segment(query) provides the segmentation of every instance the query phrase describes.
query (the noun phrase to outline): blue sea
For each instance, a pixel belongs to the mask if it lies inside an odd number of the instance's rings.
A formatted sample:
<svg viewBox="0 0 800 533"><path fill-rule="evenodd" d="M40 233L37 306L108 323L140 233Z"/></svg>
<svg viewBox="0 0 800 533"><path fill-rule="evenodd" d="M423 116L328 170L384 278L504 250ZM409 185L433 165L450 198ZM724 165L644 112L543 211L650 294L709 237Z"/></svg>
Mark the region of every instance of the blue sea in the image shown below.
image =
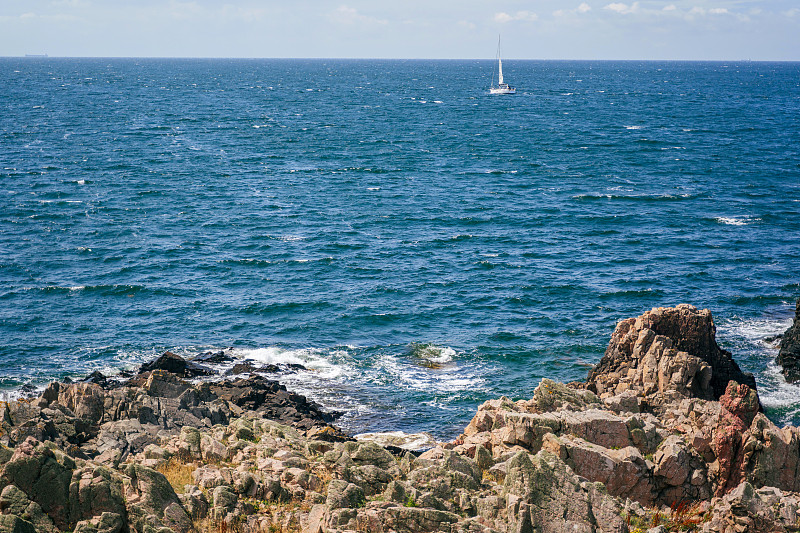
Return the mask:
<svg viewBox="0 0 800 533"><path fill-rule="evenodd" d="M493 61L89 59L2 58L0 68L0 390L6 399L39 389L51 380L131 369L167 350L189 357L210 350L228 349L235 357L263 363L300 363L307 369L277 376L286 386L344 414L338 423L349 432L399 430L455 438L482 401L501 396L528 398L541 379L582 380L601 357L617 321L652 308L684 302L713 310L719 341L745 369L755 373L768 414L779 423L800 422L800 386L786 385L773 362L778 349L765 338L788 328L800 290L800 63L506 61L505 78L518 89L515 96L489 96Z"/></svg>

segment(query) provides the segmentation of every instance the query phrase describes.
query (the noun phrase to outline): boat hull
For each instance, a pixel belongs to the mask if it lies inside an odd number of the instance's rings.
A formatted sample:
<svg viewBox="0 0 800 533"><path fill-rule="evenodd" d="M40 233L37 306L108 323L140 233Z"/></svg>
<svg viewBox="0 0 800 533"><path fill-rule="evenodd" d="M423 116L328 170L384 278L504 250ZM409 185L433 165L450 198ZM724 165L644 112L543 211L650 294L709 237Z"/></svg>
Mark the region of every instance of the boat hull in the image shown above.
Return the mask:
<svg viewBox="0 0 800 533"><path fill-rule="evenodd" d="M515 94L515 88L490 88L490 94Z"/></svg>

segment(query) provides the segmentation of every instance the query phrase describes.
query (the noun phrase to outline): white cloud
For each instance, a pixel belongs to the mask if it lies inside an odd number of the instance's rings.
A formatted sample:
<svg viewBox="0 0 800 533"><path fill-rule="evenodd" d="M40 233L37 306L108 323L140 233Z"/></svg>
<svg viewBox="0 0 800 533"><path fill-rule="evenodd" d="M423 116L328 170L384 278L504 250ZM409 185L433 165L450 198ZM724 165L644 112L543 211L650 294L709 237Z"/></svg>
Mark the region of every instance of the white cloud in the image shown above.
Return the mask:
<svg viewBox="0 0 800 533"><path fill-rule="evenodd" d="M708 10L709 14L728 14L729 12L727 8L713 8Z"/></svg>
<svg viewBox="0 0 800 533"><path fill-rule="evenodd" d="M783 13L785 16L790 17L794 17L800 15L800 9L796 8L793 8Z"/></svg>
<svg viewBox="0 0 800 533"><path fill-rule="evenodd" d="M673 4L669 4L671 5L665 6L662 10L662 11L667 12L672 12L677 10L677 7Z"/></svg>
<svg viewBox="0 0 800 533"><path fill-rule="evenodd" d="M468 30L472 30L476 29L476 25L472 22L464 20L461 20L457 22L458 26L464 28Z"/></svg>
<svg viewBox="0 0 800 533"><path fill-rule="evenodd" d="M631 14L637 12L639 9L639 1L633 2L630 6L626 4L622 3L612 3L605 6L604 5L604 9L616 12L620 14Z"/></svg>
<svg viewBox="0 0 800 533"><path fill-rule="evenodd" d="M332 15L333 20L339 23L349 25L357 24L372 25L387 25L388 21L384 19L380 19L359 13L357 9L342 4Z"/></svg>
<svg viewBox="0 0 800 533"><path fill-rule="evenodd" d="M583 2L577 8L568 10L560 9L553 12L553 16L558 17L577 14L583 14L588 12L592 9L587 3Z"/></svg>
<svg viewBox="0 0 800 533"><path fill-rule="evenodd" d="M513 15L509 14L505 12L501 12L495 13L493 18L495 22L502 23L506 23L514 21L534 21L538 20L538 16L536 13L528 11L518 11Z"/></svg>

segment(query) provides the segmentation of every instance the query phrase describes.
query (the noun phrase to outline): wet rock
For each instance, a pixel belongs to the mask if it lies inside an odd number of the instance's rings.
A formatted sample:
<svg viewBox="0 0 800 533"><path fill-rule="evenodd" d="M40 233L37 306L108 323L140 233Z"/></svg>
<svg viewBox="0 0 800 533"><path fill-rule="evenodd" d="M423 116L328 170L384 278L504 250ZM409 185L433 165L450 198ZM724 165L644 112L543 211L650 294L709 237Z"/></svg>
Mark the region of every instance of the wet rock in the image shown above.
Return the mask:
<svg viewBox="0 0 800 533"><path fill-rule="evenodd" d="M324 412L319 406L300 395L287 391L285 387L277 382L256 375L252 375L247 378L209 384L209 390L218 398L232 403L245 410L263 413L268 418L286 423L290 423L302 429L309 429L317 425L326 425L334 420L334 414Z"/></svg>
<svg viewBox="0 0 800 533"><path fill-rule="evenodd" d="M87 383L94 383L99 385L104 388L107 384L107 377L99 371L95 371L81 381Z"/></svg>
<svg viewBox="0 0 800 533"><path fill-rule="evenodd" d="M232 368L226 371L224 375L236 375L252 373L262 371L250 363L246 362L244 363L239 363L235 364ZM277 371L277 367L275 367L275 371Z"/></svg>
<svg viewBox="0 0 800 533"><path fill-rule="evenodd" d="M192 361L196 363L207 364L219 364L229 362L233 360L232 356L226 354L224 350L216 352L205 352L194 357Z"/></svg>
<svg viewBox="0 0 800 533"><path fill-rule="evenodd" d="M139 369L139 373L151 372L155 370L162 370L186 378L202 376L214 375L216 372L209 368L198 364L192 361L187 361L183 358L171 352L167 351L155 360L142 365Z"/></svg>
<svg viewBox="0 0 800 533"><path fill-rule="evenodd" d="M792 324L783 335L780 344L780 349L777 359L777 363L782 366L782 372L788 382L795 382L800 380L800 297L796 305L795 316Z"/></svg>

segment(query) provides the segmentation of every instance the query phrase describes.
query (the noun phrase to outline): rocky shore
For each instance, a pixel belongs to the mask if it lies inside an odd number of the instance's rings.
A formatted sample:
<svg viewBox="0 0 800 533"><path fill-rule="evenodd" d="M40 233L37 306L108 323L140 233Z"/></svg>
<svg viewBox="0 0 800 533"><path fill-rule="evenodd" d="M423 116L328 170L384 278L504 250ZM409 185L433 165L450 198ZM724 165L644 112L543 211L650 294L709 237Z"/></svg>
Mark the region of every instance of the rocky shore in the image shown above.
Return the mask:
<svg viewBox="0 0 800 533"><path fill-rule="evenodd" d="M269 379L255 375L220 381L188 381L208 374L224 353L208 354L192 362L168 353L122 382L95 375L82 383L52 383L39 398L0 404L0 531L102 533L337 531L404 532L640 532L691 531L723 532L800 531L800 428L775 426L762 412L753 376L742 372L730 354L717 345L711 312L684 305L657 309L618 323L605 355L584 383L561 384L544 379L528 400L495 399L482 404L461 436L420 453L351 438L334 427L335 416Z"/></svg>

